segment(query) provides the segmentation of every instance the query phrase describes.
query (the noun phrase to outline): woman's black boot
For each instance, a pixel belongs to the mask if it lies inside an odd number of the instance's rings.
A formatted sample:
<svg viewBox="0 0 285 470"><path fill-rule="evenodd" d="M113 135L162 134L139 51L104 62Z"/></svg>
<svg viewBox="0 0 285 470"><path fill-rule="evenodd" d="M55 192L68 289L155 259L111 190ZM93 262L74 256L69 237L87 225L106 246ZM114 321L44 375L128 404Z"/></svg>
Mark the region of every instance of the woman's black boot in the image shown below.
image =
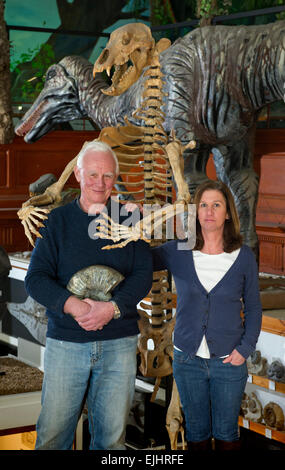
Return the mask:
<svg viewBox="0 0 285 470"><path fill-rule="evenodd" d="M210 437L209 439L201 441L196 442L192 441L188 441L187 443L187 447L188 451L211 451L212 449L212 440Z"/></svg>
<svg viewBox="0 0 285 470"><path fill-rule="evenodd" d="M237 451L241 450L241 445L240 440L232 441L215 440L215 451L223 451L228 450L233 451Z"/></svg>

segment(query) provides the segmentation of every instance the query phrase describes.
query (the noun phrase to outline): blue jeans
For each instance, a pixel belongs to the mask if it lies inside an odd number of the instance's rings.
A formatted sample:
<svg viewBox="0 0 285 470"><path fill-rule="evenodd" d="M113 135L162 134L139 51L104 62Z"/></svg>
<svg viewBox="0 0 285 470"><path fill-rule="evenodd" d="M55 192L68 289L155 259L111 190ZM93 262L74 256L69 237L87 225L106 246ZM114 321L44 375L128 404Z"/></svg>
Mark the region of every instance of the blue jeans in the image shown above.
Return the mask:
<svg viewBox="0 0 285 470"><path fill-rule="evenodd" d="M188 354L174 349L173 373L178 389L186 423L186 437L188 441L196 442L206 440L212 436L217 440L234 441L239 439L238 418L242 399L247 379L247 367L246 362L240 366L235 366L228 363L223 364L223 358L204 359L197 356L191 360Z"/></svg>
<svg viewBox="0 0 285 470"><path fill-rule="evenodd" d="M37 425L37 436L36 449L65 450L72 448L77 423L81 413L85 398L87 399L89 428L91 437L90 449L111 449L124 450L125 430L127 420L135 391L137 335L120 339L82 343L77 343L55 340L47 337L44 361L44 380L42 392L42 408Z"/></svg>

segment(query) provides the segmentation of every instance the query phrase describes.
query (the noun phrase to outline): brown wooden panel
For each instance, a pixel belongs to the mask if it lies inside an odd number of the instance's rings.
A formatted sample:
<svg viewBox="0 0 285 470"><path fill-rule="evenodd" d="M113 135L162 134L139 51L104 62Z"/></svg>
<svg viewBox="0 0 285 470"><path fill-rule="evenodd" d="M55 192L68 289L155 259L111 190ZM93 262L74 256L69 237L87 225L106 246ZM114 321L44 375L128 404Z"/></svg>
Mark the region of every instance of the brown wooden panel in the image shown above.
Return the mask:
<svg viewBox="0 0 285 470"><path fill-rule="evenodd" d="M285 196L281 195L259 194L256 216L256 220L258 224L270 224L280 226L285 226Z"/></svg>
<svg viewBox="0 0 285 470"><path fill-rule="evenodd" d="M267 226L257 225L257 233L259 241L260 256L259 265L260 272L264 272L276 274L285 274L285 230L280 227L274 226Z"/></svg>
<svg viewBox="0 0 285 470"><path fill-rule="evenodd" d="M285 195L285 152L274 153L264 154L261 158L260 189L260 193L278 194L277 195L281 194Z"/></svg>
<svg viewBox="0 0 285 470"><path fill-rule="evenodd" d="M2 187L6 188L7 184L7 151L5 150L0 149L0 187Z"/></svg>
<svg viewBox="0 0 285 470"><path fill-rule="evenodd" d="M260 172L259 197L258 199L256 216L257 224L268 224L280 226L285 226L285 152L280 152L278 153L274 153L263 155L260 159Z"/></svg>
<svg viewBox="0 0 285 470"><path fill-rule="evenodd" d="M255 146L254 155L261 155L278 152L283 152L285 148L285 129L257 129L255 139Z"/></svg>
<svg viewBox="0 0 285 470"><path fill-rule="evenodd" d="M21 191L26 190L28 193L28 186L44 174L51 173L55 175L58 180L67 163L73 158L70 152L65 152L53 151L52 153L48 150L43 149L39 157L37 149L32 150L34 151L19 151L15 152L15 186ZM75 184L78 186L74 177L68 181L68 185Z"/></svg>
<svg viewBox="0 0 285 470"><path fill-rule="evenodd" d="M16 197L22 202L28 198L28 186L44 174L49 173L53 173L58 179L68 162L74 158L81 148L84 142L92 140L98 136L98 131L91 132L83 131L74 132L70 131L55 131L32 144L26 144L22 137L15 136L14 140L10 145L1 145L1 153L6 155L6 159L0 158L0 164L1 174L8 174L7 186L4 187L0 185L0 207L6 207L6 201L7 197ZM73 187L79 187L73 175L68 182L66 186ZM4 180L4 176L2 176L0 181Z"/></svg>
<svg viewBox="0 0 285 470"><path fill-rule="evenodd" d="M263 241L261 236L259 237L260 245L260 261L259 266L260 272L272 273L274 274L278 273L280 274L284 274L284 270L282 252L282 245L276 244L274 240L270 241Z"/></svg>
<svg viewBox="0 0 285 470"><path fill-rule="evenodd" d="M20 251L24 251L31 250L32 248L28 241L24 233L24 230L15 210L10 210L0 209L0 245L9 253Z"/></svg>

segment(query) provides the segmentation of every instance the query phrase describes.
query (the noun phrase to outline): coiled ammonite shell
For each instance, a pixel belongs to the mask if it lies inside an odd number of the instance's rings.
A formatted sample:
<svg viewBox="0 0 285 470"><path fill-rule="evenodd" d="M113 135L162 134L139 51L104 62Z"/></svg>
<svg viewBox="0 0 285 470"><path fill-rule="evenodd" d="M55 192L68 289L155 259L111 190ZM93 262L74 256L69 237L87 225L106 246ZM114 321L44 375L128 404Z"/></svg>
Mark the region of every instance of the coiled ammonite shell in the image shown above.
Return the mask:
<svg viewBox="0 0 285 470"><path fill-rule="evenodd" d="M282 409L277 403L273 402L269 402L264 408L263 410L263 414L264 420L266 425L271 427L277 430L283 430L284 428L284 414Z"/></svg>
<svg viewBox="0 0 285 470"><path fill-rule="evenodd" d="M256 351L248 357L247 362L248 372L256 375L265 376L267 372L268 362L267 364L267 359L262 357L260 351Z"/></svg>
<svg viewBox="0 0 285 470"><path fill-rule="evenodd" d="M280 360L276 360L272 362L268 368L267 374L269 379L285 383L285 368L283 364L282 364Z"/></svg>
<svg viewBox="0 0 285 470"><path fill-rule="evenodd" d="M256 394L253 392L248 394L244 393L241 405L241 409L240 411L242 416L246 419L256 422L261 422L262 420L262 407L261 403L258 399Z"/></svg>
<svg viewBox="0 0 285 470"><path fill-rule="evenodd" d="M93 300L106 301L110 300L112 296L111 291L124 279L123 275L111 267L100 265L92 265L79 271L73 275L67 285L67 289L80 299L89 298Z"/></svg>

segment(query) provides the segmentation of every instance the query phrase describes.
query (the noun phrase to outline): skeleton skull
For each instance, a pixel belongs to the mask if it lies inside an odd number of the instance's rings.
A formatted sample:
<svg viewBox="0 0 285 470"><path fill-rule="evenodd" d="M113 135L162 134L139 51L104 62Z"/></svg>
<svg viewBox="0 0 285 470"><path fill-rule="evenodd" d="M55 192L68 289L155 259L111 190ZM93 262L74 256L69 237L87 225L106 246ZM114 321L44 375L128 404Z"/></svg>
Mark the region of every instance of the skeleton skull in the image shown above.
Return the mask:
<svg viewBox="0 0 285 470"><path fill-rule="evenodd" d="M149 27L142 23L130 23L119 28L111 33L109 42L95 63L93 71L94 77L97 72L106 71L109 77L112 66L115 66L115 72L112 78L112 84L108 89L102 90L104 94L115 96L119 95L126 91L139 77L143 68L148 65L154 49L155 43ZM129 59L133 65L128 67Z"/></svg>

